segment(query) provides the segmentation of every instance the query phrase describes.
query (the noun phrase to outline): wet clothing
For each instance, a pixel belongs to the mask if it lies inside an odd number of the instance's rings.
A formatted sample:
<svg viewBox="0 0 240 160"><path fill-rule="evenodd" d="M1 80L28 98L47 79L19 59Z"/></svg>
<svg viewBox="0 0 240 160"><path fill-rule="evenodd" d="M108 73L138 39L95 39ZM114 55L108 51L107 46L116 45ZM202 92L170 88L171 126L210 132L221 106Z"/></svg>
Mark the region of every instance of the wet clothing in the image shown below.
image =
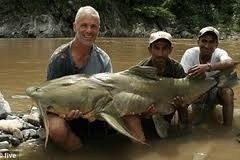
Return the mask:
<svg viewBox="0 0 240 160"><path fill-rule="evenodd" d="M72 57L71 50L72 41L70 42L62 45L58 48L55 50L50 59L50 61L47 70L47 80L51 80L57 78L58 78L69 75L80 74L85 74L90 75L98 73L108 72L112 72L112 66L110 58L105 52L94 44L91 51L89 58L88 56L88 61L86 65L79 69L75 65ZM73 132L77 135L85 142L86 138L90 136L94 136L103 135L106 131L106 122L100 121L95 121L89 124L88 120L87 120L80 118L79 119L75 119L70 121L68 121L69 125Z"/></svg>
<svg viewBox="0 0 240 160"><path fill-rule="evenodd" d="M105 52L94 44L91 51L90 56L86 65L79 69L74 63L71 52L71 49L72 41L70 42L62 45L58 48L55 50L50 59L50 62L47 69L47 80L49 80L57 78L68 75L79 74L86 74L90 75L98 73L108 72L112 72L112 66L110 58Z"/></svg>

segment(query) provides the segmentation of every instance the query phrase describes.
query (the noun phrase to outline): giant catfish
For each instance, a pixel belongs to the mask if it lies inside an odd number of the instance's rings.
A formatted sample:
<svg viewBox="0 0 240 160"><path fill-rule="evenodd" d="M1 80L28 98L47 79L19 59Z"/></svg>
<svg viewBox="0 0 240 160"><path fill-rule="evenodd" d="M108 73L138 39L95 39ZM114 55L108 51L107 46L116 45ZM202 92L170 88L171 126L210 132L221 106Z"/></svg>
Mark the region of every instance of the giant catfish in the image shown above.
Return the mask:
<svg viewBox="0 0 240 160"><path fill-rule="evenodd" d="M79 110L83 113L82 117L94 122L95 119L104 120L115 129L124 135L137 141L142 141L133 136L130 132L122 118L123 116L131 114L140 114L148 110L149 106L154 105L158 113L164 115L172 113L175 110L171 103L174 97L178 96L182 96L185 104L190 104L193 102L203 94L218 84L216 80L212 79L190 79L187 77L179 79L169 78L161 78L157 76L156 68L143 66L136 66L127 70L116 73L101 73L90 76L78 75L72 75L48 81L38 85L26 88L26 93L37 103L42 115L46 131L46 137L45 146L47 143L47 138L49 133L48 128L48 122L46 112L53 112L61 116L65 115L72 110ZM239 80L236 75L232 75L225 78L232 83Z"/></svg>

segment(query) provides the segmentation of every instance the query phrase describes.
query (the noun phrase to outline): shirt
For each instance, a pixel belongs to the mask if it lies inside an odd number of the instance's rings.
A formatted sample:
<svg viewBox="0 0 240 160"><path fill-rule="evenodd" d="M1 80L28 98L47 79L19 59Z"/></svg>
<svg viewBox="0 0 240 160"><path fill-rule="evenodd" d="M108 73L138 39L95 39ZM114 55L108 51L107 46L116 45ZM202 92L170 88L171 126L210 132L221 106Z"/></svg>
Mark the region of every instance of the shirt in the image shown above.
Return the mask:
<svg viewBox="0 0 240 160"><path fill-rule="evenodd" d="M182 57L181 62L180 62L184 69L185 73L187 73L190 68L196 65L200 64L199 58L200 52L200 48L198 47L192 47L194 48L187 49ZM225 50L218 48L216 48L214 52L212 54L211 61L210 59L210 64L212 64L220 62L227 60L232 60L232 59ZM215 75L215 74L220 71L212 71L210 72L206 72L206 77L209 77Z"/></svg>
<svg viewBox="0 0 240 160"><path fill-rule="evenodd" d="M112 66L110 58L105 52L96 45L94 44L92 48L91 52L86 65L79 69L75 65L72 57L71 50L72 41L70 42L62 45L58 48L55 50L50 59L50 61L47 70L47 80L49 80L62 77L63 76L77 74L85 74L90 75L98 73L108 72L112 72Z"/></svg>

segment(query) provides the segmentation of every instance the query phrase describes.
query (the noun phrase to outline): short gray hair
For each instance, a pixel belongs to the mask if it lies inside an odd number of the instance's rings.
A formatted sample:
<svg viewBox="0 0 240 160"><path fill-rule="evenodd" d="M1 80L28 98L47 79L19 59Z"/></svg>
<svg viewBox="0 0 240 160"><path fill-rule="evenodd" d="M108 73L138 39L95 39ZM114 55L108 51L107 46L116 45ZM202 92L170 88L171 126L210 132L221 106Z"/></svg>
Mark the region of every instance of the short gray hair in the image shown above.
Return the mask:
<svg viewBox="0 0 240 160"><path fill-rule="evenodd" d="M99 20L99 24L100 22L100 18L99 14L93 7L89 6L83 6L85 7L80 7L75 17L75 23L79 18L80 17L85 14L89 14L93 16L96 16Z"/></svg>

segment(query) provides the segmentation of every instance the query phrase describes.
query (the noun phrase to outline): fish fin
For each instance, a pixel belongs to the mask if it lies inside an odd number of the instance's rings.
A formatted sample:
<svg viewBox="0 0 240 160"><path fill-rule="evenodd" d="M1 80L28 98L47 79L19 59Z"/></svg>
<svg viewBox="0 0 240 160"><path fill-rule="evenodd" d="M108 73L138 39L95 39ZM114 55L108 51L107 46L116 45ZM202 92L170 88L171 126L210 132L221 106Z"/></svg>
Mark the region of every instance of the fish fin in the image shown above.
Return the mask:
<svg viewBox="0 0 240 160"><path fill-rule="evenodd" d="M157 76L157 68L149 66L134 66L132 67L127 70L122 72L123 73L128 73L132 74L146 78L152 79L155 80L159 80L160 77Z"/></svg>
<svg viewBox="0 0 240 160"><path fill-rule="evenodd" d="M158 114L153 115L152 117L156 131L159 136L159 137L164 138L168 137L168 133L169 123L164 119L162 115Z"/></svg>
<svg viewBox="0 0 240 160"><path fill-rule="evenodd" d="M134 140L143 144L147 144L144 142L143 142L136 137L132 135L122 119L120 117L116 116L114 116L110 114L104 112L100 112L102 113L99 113L102 118L111 126L116 130L122 134Z"/></svg>

